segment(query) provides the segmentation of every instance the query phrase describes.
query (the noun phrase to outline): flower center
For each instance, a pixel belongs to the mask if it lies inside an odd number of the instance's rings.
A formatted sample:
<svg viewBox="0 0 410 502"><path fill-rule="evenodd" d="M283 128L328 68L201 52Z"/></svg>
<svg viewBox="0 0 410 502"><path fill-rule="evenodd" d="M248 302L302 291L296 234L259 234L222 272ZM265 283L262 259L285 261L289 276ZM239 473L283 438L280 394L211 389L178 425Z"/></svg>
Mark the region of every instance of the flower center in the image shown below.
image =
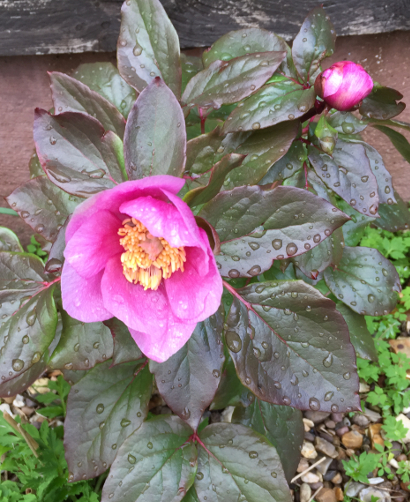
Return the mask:
<svg viewBox="0 0 410 502"><path fill-rule="evenodd" d="M124 247L125 251L121 256L121 261L123 265L123 271L124 275L129 282L136 284L141 284L145 290L150 289L157 290L162 280L171 277L172 273L178 270L184 271L184 263L186 260L186 255L183 247L175 248L170 246L165 239L152 236L144 225L133 217L132 219L127 219L122 222L123 226L119 229L118 233L121 237L120 244Z"/></svg>

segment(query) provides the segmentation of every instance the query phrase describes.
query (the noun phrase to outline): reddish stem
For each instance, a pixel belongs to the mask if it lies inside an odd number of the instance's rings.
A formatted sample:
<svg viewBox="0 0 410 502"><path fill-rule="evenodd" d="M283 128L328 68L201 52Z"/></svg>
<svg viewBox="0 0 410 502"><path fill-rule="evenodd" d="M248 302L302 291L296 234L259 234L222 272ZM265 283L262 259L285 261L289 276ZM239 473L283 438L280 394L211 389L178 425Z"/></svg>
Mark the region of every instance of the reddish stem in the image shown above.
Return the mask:
<svg viewBox="0 0 410 502"><path fill-rule="evenodd" d="M225 281L223 281L223 285L231 294L237 298L249 309L253 308L252 307L252 305L244 300L239 294L236 290L236 289L231 286L230 284Z"/></svg>
<svg viewBox="0 0 410 502"><path fill-rule="evenodd" d="M308 177L307 163L305 162L304 163L305 182L305 189L308 189L309 188Z"/></svg>
<svg viewBox="0 0 410 502"><path fill-rule="evenodd" d="M199 114L201 121L201 134L205 134L205 126L206 116L204 116L202 108L199 107Z"/></svg>

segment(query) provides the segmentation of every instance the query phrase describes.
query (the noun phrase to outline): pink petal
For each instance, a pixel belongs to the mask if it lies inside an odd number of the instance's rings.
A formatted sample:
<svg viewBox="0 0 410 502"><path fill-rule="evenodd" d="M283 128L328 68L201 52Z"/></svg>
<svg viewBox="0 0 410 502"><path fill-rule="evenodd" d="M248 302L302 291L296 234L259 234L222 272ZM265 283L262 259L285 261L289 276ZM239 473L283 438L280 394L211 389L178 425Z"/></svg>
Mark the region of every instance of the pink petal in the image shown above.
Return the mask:
<svg viewBox="0 0 410 502"><path fill-rule="evenodd" d="M161 363L167 360L181 348L184 346L192 334L196 326L196 323L188 324L179 323L174 320L169 323L167 334L160 337L140 332L130 329L130 333L140 349L145 355L156 362Z"/></svg>
<svg viewBox="0 0 410 502"><path fill-rule="evenodd" d="M79 275L71 265L66 261L64 265L61 280L62 299L63 307L70 316L83 322L92 322L103 321L112 318L113 314L108 311L104 306L101 291L101 282L103 271L89 279L85 279Z"/></svg>
<svg viewBox="0 0 410 502"><path fill-rule="evenodd" d="M117 232L122 223L118 218L108 211L104 210L95 214L84 222L73 235L68 242L64 254L65 258L76 271L80 275L85 278L89 278L95 275L103 269L110 258L125 251L120 243L120 237Z"/></svg>
<svg viewBox="0 0 410 502"><path fill-rule="evenodd" d="M342 83L343 79L343 68L335 68L331 67L323 72L323 78L325 78L324 89L323 97L326 98L330 95L332 95L336 93L340 87Z"/></svg>
<svg viewBox="0 0 410 502"><path fill-rule="evenodd" d="M100 211L107 210L121 218L122 216L119 212L119 206L126 201L150 195L165 200L164 191L174 194L179 193L185 182L182 178L166 175L159 175L157 176L147 177L139 180L124 182L111 189L102 191L86 200L76 208L70 222L67 227L66 235L66 239L69 240L82 224L87 220Z"/></svg>
<svg viewBox="0 0 410 502"><path fill-rule="evenodd" d="M102 280L101 286L104 304L112 313L112 315L123 321L129 328L146 333L154 332L160 335L166 333L168 325L169 318L173 316L171 312L165 291L162 285L155 291L149 289L145 290L141 285L131 283L124 277L120 256L108 260Z"/></svg>
<svg viewBox="0 0 410 502"><path fill-rule="evenodd" d="M182 319L186 322L198 322L203 320L214 314L220 306L223 288L222 284L222 280L215 261L212 251L208 248L208 263L201 268L200 263L204 263L202 250L198 248L186 248L187 261L185 262L184 272L178 271L174 272L170 278L164 281L165 286L171 308L174 314L177 318ZM206 233L202 231L206 240L207 238ZM206 270L206 274L201 273L204 269Z"/></svg>
<svg viewBox="0 0 410 502"><path fill-rule="evenodd" d="M162 237L167 240L172 247L191 246L202 245L197 225L193 229L188 227L180 212L174 205L158 199L149 196L140 198L124 203L119 207L121 212L133 217L145 225L149 232L156 237Z"/></svg>

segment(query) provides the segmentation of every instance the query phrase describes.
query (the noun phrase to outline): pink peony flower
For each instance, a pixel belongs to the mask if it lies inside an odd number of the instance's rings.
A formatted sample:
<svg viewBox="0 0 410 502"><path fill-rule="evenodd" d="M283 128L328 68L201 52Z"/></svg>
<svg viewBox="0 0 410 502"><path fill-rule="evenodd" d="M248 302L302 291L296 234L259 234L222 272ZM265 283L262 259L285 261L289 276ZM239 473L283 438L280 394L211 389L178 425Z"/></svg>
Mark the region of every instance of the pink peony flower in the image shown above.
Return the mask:
<svg viewBox="0 0 410 502"><path fill-rule="evenodd" d="M332 107L338 110L343 111L349 110L362 101L365 97L369 95L373 87L373 81L369 74L365 71L361 65L348 61L342 61L335 64L321 73L317 78L315 82L315 88L316 94Z"/></svg>
<svg viewBox="0 0 410 502"><path fill-rule="evenodd" d="M67 227L66 236L65 262L61 277L63 306L69 315L84 322L103 321L115 316L127 325L135 341L146 356L158 362L163 362L180 349L190 337L197 323L211 316L220 306L222 291L222 281L205 231L199 228L189 207L176 195L184 184L184 179L163 175L126 182L91 197L77 207Z"/></svg>

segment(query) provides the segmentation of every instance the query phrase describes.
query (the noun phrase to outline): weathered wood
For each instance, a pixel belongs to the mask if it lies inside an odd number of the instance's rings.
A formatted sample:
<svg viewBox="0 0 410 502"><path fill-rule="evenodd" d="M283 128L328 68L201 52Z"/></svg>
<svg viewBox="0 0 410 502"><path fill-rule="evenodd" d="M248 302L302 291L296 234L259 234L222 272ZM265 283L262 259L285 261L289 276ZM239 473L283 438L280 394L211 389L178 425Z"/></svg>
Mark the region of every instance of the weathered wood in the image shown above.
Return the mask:
<svg viewBox="0 0 410 502"><path fill-rule="evenodd" d="M93 51L114 51L119 30L121 0L0 0L0 55L23 55L67 53ZM182 48L210 45L218 38L228 31L246 27L262 27L273 31L287 39L294 38L306 13L321 2L316 0L232 0L162 0L167 11L179 34ZM372 34L400 30L410 30L410 0L324 0L323 4L335 25L338 35Z"/></svg>

